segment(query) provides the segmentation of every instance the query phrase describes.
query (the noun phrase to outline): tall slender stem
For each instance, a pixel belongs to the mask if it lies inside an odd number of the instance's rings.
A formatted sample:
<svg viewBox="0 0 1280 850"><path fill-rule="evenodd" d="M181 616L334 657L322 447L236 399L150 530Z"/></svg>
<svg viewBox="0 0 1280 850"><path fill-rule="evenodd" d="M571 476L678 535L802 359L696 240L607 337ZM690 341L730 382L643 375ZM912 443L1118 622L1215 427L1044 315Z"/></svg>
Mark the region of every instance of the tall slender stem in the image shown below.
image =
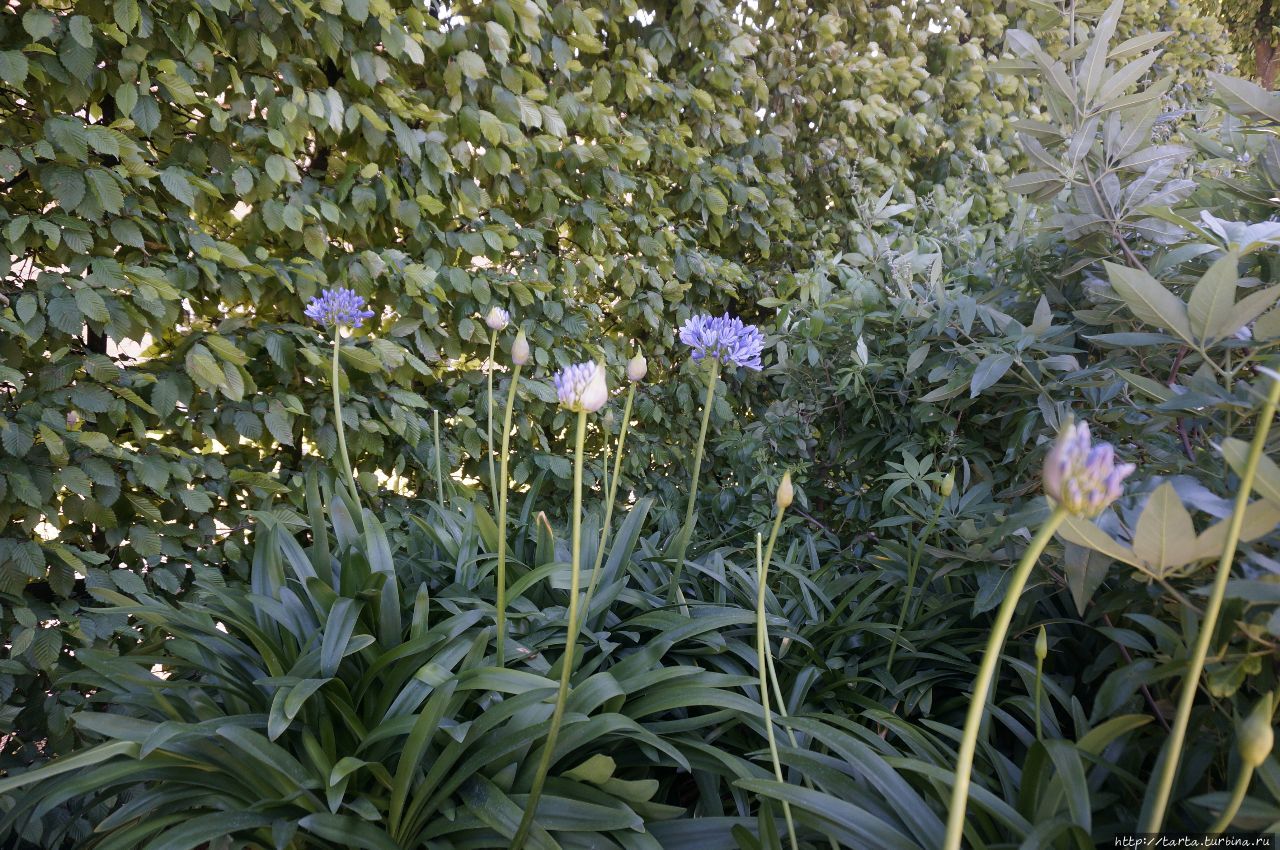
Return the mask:
<svg viewBox="0 0 1280 850"><path fill-rule="evenodd" d="M500 460L498 510L498 535L496 582L496 592L497 666L504 667L505 657L507 584L506 576L509 479L508 481L509 443L514 403L522 365L516 364L512 373L504 414Z"/></svg>
<svg viewBox="0 0 1280 850"><path fill-rule="evenodd" d="M580 591L582 474L587 411L579 411L577 422L574 457L571 547L571 573L565 650L561 660L562 667L558 692L546 739L522 817L511 844L512 850L520 850L532 825L540 798L551 764L566 705L574 662L578 629L578 595Z"/></svg>
<svg viewBox="0 0 1280 850"><path fill-rule="evenodd" d="M487 432L488 466L491 496L491 505L497 505L497 483L495 474L493 433L494 429L493 406L493 374L498 330L492 330L490 337L489 357L487 363Z"/></svg>
<svg viewBox="0 0 1280 850"><path fill-rule="evenodd" d="M1032 570L1050 539L1067 516L1065 508L1058 506L1037 532L1016 568L992 628L972 691L959 753L950 803L944 850L960 850L974 756L988 696L999 662L1001 652L1022 591Z"/></svg>
<svg viewBox="0 0 1280 850"><path fill-rule="evenodd" d="M907 583L900 612L893 637L886 665L886 672L890 674L897 645L898 645L910 602L920 559L928 538L937 522L946 499L939 498L932 516L921 534L920 540L910 561L908 567Z"/></svg>
<svg viewBox="0 0 1280 850"><path fill-rule="evenodd" d="M1034 706L1035 714L1035 732L1037 741L1042 741L1042 716L1043 672L1044 662L1043 658L1037 657L1036 663L1035 680Z"/></svg>
<svg viewBox="0 0 1280 850"><path fill-rule="evenodd" d="M624 406L613 470L607 488L607 500L604 513L599 545L583 603L583 623L590 617L590 603L601 574L606 544L609 535L611 520L616 498L625 441L628 431L635 391L635 385L633 381L629 386Z"/></svg>
<svg viewBox="0 0 1280 850"><path fill-rule="evenodd" d="M1272 379L1269 391L1239 484L1234 506L1211 594L1206 605L1195 648L1184 677L1177 710L1169 736L1168 748L1157 783L1155 795L1142 831L1154 833L1161 830L1172 792L1193 704L1220 612L1256 473L1270 427L1280 400L1280 380Z"/></svg>
<svg viewBox="0 0 1280 850"><path fill-rule="evenodd" d="M341 328L335 324L331 372L332 395L335 426L339 451L339 464L349 492L353 500L357 515L363 518L363 513L359 494L357 489L345 439L345 427L342 412L339 378L340 372L339 357L341 334Z"/></svg>
<svg viewBox="0 0 1280 850"><path fill-rule="evenodd" d="M773 725L768 682L768 659L769 654L765 599L766 595L768 565L784 511L778 507L771 530L767 553L762 557L760 550L760 534L756 535L758 581L757 596L757 663L759 674L761 703L765 728L776 781L780 783L784 781ZM782 807L792 850L798 850L798 844L789 803L783 800Z"/></svg>
<svg viewBox="0 0 1280 850"><path fill-rule="evenodd" d="M784 719L789 717L784 697L781 690L772 652L768 652L766 656L769 677L779 715ZM794 749L799 749L799 744L795 734L791 727L787 726L785 730L790 744ZM814 785L808 776L802 776L802 782L807 788L814 790ZM832 850L839 850L838 843L832 838L828 838Z"/></svg>
<svg viewBox="0 0 1280 850"><path fill-rule="evenodd" d="M671 599L675 599L679 591L679 582L684 563L686 550L692 535L696 519L696 505L700 473L704 453L704 449L720 366L719 360L712 358L709 370L699 434L695 450L692 472L689 498L683 525L678 533L673 551L674 563L671 585Z"/></svg>
<svg viewBox="0 0 1280 850"><path fill-rule="evenodd" d="M1214 823L1208 830L1208 835L1218 835L1226 831L1242 805L1254 772L1254 767L1246 762L1242 762L1239 774L1228 803Z"/></svg>
<svg viewBox="0 0 1280 850"><path fill-rule="evenodd" d="M439 415L438 410L432 410L433 422L433 429L435 464L436 486L437 498L442 506L444 503L445 497L443 487L442 462L440 438L439 419Z"/></svg>

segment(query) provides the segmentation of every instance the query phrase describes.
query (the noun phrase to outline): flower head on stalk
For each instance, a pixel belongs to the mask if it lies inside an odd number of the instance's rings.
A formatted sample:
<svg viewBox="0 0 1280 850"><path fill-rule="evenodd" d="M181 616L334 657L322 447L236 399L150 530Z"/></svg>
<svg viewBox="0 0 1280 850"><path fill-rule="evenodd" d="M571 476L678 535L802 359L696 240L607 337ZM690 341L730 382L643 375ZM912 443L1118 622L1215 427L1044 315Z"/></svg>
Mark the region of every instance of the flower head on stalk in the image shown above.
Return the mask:
<svg viewBox="0 0 1280 850"><path fill-rule="evenodd" d="M493 331L500 331L506 328L510 320L510 316L509 312L495 305L489 311L484 320L486 325Z"/></svg>
<svg viewBox="0 0 1280 850"><path fill-rule="evenodd" d="M1136 469L1132 463L1116 463L1114 447L1107 442L1092 446L1088 423L1069 423L1061 432L1045 460L1043 479L1045 492L1074 515L1085 517L1095 517L1122 494L1122 481Z"/></svg>
<svg viewBox="0 0 1280 850"><path fill-rule="evenodd" d="M679 330L680 341L691 347L693 360L708 358L718 360L725 365L739 366L758 371L762 370L761 355L765 341L763 333L755 326L744 324L741 320L726 313L720 317L712 317L708 313L692 316Z"/></svg>
<svg viewBox="0 0 1280 850"><path fill-rule="evenodd" d="M604 367L594 362L569 365L557 373L553 380L561 406L573 412L595 412L604 406L608 399L608 391Z"/></svg>
<svg viewBox="0 0 1280 850"><path fill-rule="evenodd" d="M514 365L524 365L529 361L531 354L531 350L524 331L520 329L511 349L511 360Z"/></svg>
<svg viewBox="0 0 1280 850"><path fill-rule="evenodd" d="M629 381L634 383L643 380L647 373L648 367L647 361L642 352L637 354L627 361L626 370L626 375Z"/></svg>
<svg viewBox="0 0 1280 850"><path fill-rule="evenodd" d="M374 311L365 309L366 303L364 298L356 294L354 290L338 287L325 291L311 300L305 309L305 316L327 328L336 327L360 328L364 319L375 316Z"/></svg>
<svg viewBox="0 0 1280 850"><path fill-rule="evenodd" d="M775 504L780 511L790 507L794 499L794 487L791 480L791 474L788 469L783 476L776 491L775 498Z"/></svg>

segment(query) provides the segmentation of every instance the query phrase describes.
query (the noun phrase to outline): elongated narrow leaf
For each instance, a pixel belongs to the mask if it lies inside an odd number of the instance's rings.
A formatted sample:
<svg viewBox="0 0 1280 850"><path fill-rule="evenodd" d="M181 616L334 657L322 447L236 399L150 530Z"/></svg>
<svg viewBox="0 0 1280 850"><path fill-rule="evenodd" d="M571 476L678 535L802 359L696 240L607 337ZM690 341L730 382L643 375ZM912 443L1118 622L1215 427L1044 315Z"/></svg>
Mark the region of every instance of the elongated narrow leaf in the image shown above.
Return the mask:
<svg viewBox="0 0 1280 850"><path fill-rule="evenodd" d="M1099 101L1106 102L1119 95L1138 82L1148 71L1161 54L1161 51L1153 51L1129 63L1110 76L1101 86L1098 96Z"/></svg>
<svg viewBox="0 0 1280 850"><path fill-rule="evenodd" d="M1266 498L1252 502L1245 510L1245 514L1239 538L1240 542L1248 542L1260 538L1274 530L1280 523L1280 505ZM1193 550L1186 558L1186 563L1219 557L1224 550L1230 517L1214 524L1199 535Z"/></svg>
<svg viewBox="0 0 1280 850"><path fill-rule="evenodd" d="M1280 285L1276 285L1249 294L1236 303L1228 320L1218 329L1220 337L1226 338L1246 327L1266 311L1280 299ZM1266 339L1265 328L1261 338Z"/></svg>
<svg viewBox="0 0 1280 850"><path fill-rule="evenodd" d="M1105 747L1125 733L1141 727L1152 722L1153 718L1148 715L1134 715L1130 714L1111 718L1095 727L1079 739L1076 743L1077 748L1084 752L1094 756L1099 756Z"/></svg>
<svg viewBox="0 0 1280 850"><path fill-rule="evenodd" d="M0 794L5 794L33 783L42 781L70 771L82 770L118 757L136 757L141 745L133 741L114 741L101 744L83 752L57 759L39 768L0 780Z"/></svg>
<svg viewBox="0 0 1280 850"><path fill-rule="evenodd" d="M461 793L464 804L471 813L505 839L511 839L519 825L524 809L487 778L478 775L473 777L462 786ZM539 850L558 850L558 845L536 818L529 833L527 846Z"/></svg>
<svg viewBox="0 0 1280 850"><path fill-rule="evenodd" d="M359 602L349 598L340 598L333 605L325 622L321 646L320 669L322 676L329 677L336 675L340 663L345 654L359 616Z"/></svg>
<svg viewBox="0 0 1280 850"><path fill-rule="evenodd" d="M305 816L299 822L300 827L307 832L346 848L361 848L361 850L399 850L398 845L383 831L372 824L354 817L321 812Z"/></svg>
<svg viewBox="0 0 1280 850"><path fill-rule="evenodd" d="M329 543L328 527L325 518L324 507L320 494L318 466L313 466L308 470L305 481L305 493L312 538L312 546L309 552L315 572L327 582L331 574L331 557Z"/></svg>
<svg viewBox="0 0 1280 850"><path fill-rule="evenodd" d="M253 812L216 812L195 817L163 833L144 845L144 850L193 850L198 847L206 846L215 839L270 825L275 818L269 815Z"/></svg>
<svg viewBox="0 0 1280 850"><path fill-rule="evenodd" d="M971 398L976 397L999 381L1002 376L1010 369L1014 362L1013 356L1005 352L998 352L983 359L975 369L970 382L970 392Z"/></svg>
<svg viewBox="0 0 1280 850"><path fill-rule="evenodd" d="M1048 740L1043 743L1057 771L1055 786L1066 797L1068 808L1073 819L1086 833L1091 832L1092 822L1092 810L1089 797L1089 786L1085 775L1084 766L1079 754L1072 743L1061 740Z"/></svg>
<svg viewBox="0 0 1280 850"><path fill-rule="evenodd" d="M1179 298L1143 270L1108 263L1104 263L1112 286L1139 320L1174 332L1186 342L1193 342L1186 306Z"/></svg>
<svg viewBox="0 0 1280 850"><path fill-rule="evenodd" d="M398 759L396 774L392 785L389 812L389 823L391 831L396 834L399 830L409 791L418 771L422 759L432 738L437 730L458 683L455 677L436 689L416 719Z"/></svg>
<svg viewBox="0 0 1280 850"><path fill-rule="evenodd" d="M1198 338L1206 342L1223 337L1237 329L1228 327L1234 310L1237 282L1238 255L1233 251L1229 251L1211 265L1194 287L1188 301L1188 316L1191 328Z"/></svg>
<svg viewBox="0 0 1280 850"><path fill-rule="evenodd" d="M770 780L754 779L740 779L734 785L750 792L788 803L796 810L813 815L814 827L848 847L870 850L920 850L920 846L888 823L865 809L818 791Z"/></svg>
<svg viewBox="0 0 1280 850"><path fill-rule="evenodd" d="M402 622L399 593L399 585L388 539L382 526L372 512L366 509L364 513L366 555L372 570L387 575L387 580L383 583L378 610L378 638L384 647L393 647L402 641Z"/></svg>
<svg viewBox="0 0 1280 850"><path fill-rule="evenodd" d="M1209 72L1208 76L1214 85L1216 91L1234 114L1252 118L1262 117L1274 121L1280 121L1280 96L1250 81L1213 72Z"/></svg>
<svg viewBox="0 0 1280 850"><path fill-rule="evenodd" d="M1254 478L1254 488L1257 493L1277 506L1280 506L1280 466L1264 453L1260 455ZM1228 464L1238 475L1242 475L1246 467L1250 448L1250 444L1237 438L1229 437L1222 441L1220 448L1223 455Z"/></svg>
<svg viewBox="0 0 1280 850"><path fill-rule="evenodd" d="M1123 0L1115 0L1100 17L1096 26L1090 35L1087 49L1078 74L1083 96L1083 105L1089 105L1098 91L1105 75L1107 58L1111 41L1115 32L1123 6Z"/></svg>

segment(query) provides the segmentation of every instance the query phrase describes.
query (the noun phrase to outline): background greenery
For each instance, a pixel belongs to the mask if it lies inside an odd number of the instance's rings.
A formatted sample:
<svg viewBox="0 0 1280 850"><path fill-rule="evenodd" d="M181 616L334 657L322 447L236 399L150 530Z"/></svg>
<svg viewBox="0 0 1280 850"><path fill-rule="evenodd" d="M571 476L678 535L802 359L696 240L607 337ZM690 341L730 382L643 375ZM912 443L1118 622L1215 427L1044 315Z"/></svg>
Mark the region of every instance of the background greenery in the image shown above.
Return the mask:
<svg viewBox="0 0 1280 850"><path fill-rule="evenodd" d="M714 587L744 568L782 466L794 466L801 490L776 609L794 643L779 661L792 706L864 738L910 777L925 845L941 781L989 611L1044 504L1034 499L1041 444L1071 411L1088 419L1142 469L1108 528L1128 546L1152 495L1167 481L1202 530L1229 511L1231 465L1218 447L1253 433L1251 371L1280 340L1272 294L1280 107L1268 93L1218 74L1253 70L1239 40L1242 9L1134 0L1109 24L1100 5L1033 2L617 3L138 3L10 4L0 16L0 233L13 261L0 290L0 588L9 657L0 662L6 770L82 745L83 659L154 648L107 591L164 606L196 585L237 587L253 573L251 525L316 536L303 476L335 451L322 338L301 316L306 299L333 282L353 286L381 312L343 350L348 434L363 488L397 552L435 593L454 587L453 615L492 580L468 567L484 542L424 549L418 519L465 528L486 499L483 312L499 303L531 337L535 367L518 392L513 480L531 488L519 533L534 547L540 506L558 523L569 469L561 414L544 378L560 364L594 354L610 362L614 383L635 346L650 357L623 472L646 504L650 548L619 557L616 596L641 611L654 583L661 537L678 519L700 388L672 331L693 311L730 309L771 336L764 373L726 377L715 411L696 550ZM1017 640L981 781L1020 812L981 824L982 840L1026 839L1035 828L1102 837L1136 818L1185 647L1193 634L1204 561L1126 565L1069 542L1053 549ZM1197 826L1231 776L1232 713L1274 685L1274 542L1266 534L1249 546L1210 679L1204 728L1178 794L1183 824ZM1244 322L1217 332L1146 309L1101 263L1147 268L1182 305L1224 249L1236 250ZM730 788L761 745L751 734L726 745L718 767L676 778L678 759L655 768L665 802L707 817L750 814L752 797ZM1072 755L1032 743L1025 686L1034 625L1050 623L1048 727L1089 768L1088 794L1066 793ZM895 667L884 664L912 557L924 563ZM1247 823L1280 823L1280 768L1270 763ZM798 772L840 799L854 785L821 772L831 751ZM448 494L434 492L433 412L439 417ZM734 609L752 607L745 583L714 598ZM461 518L427 512L418 499L445 496ZM936 487L949 468L960 483L943 504ZM692 654L748 652L711 639ZM916 542L935 508L940 519L919 552ZM1101 746L1120 771L1094 765Z"/></svg>

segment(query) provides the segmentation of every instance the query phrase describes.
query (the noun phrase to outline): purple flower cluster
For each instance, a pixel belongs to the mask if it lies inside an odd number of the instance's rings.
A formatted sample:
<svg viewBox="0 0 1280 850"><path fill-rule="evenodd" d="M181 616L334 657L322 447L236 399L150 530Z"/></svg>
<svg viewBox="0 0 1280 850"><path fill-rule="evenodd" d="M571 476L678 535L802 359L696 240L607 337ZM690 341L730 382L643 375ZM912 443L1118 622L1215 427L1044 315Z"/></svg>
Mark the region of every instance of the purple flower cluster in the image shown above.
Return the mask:
<svg viewBox="0 0 1280 850"><path fill-rule="evenodd" d="M1044 488L1047 494L1073 514L1084 517L1094 517L1120 496L1124 479L1136 469L1132 463L1116 463L1114 447L1106 442L1092 447L1089 425L1083 422L1070 424L1061 431L1045 462L1043 474Z"/></svg>
<svg viewBox="0 0 1280 850"><path fill-rule="evenodd" d="M762 370L761 355L765 340L761 331L753 325L746 325L741 320L726 313L720 317L712 317L708 313L692 316L679 330L680 341L691 347L693 360L708 358L719 360L723 364L730 364L758 371Z"/></svg>
<svg viewBox="0 0 1280 850"><path fill-rule="evenodd" d="M374 311L364 309L366 305L365 299L350 289L339 287L325 291L311 300L305 310L305 315L310 319L326 327L341 326L356 328L360 327L364 319L374 317Z"/></svg>
<svg viewBox="0 0 1280 850"><path fill-rule="evenodd" d="M604 406L608 399L608 392L604 369L594 361L567 366L554 376L553 380L560 406L574 412L595 412Z"/></svg>

